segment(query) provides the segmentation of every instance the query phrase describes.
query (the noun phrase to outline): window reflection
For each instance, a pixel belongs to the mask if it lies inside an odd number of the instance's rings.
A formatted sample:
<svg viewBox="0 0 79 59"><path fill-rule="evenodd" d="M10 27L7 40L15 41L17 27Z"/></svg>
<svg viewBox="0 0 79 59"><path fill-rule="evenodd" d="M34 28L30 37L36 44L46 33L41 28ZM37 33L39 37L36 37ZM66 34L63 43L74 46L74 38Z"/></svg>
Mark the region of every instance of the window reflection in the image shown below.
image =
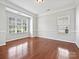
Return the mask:
<svg viewBox="0 0 79 59"><path fill-rule="evenodd" d="M27 55L28 51L28 43L26 43L28 42L21 44L10 48L8 51L8 57L9 59L13 59L18 58L18 59L23 57L23 56Z"/></svg>
<svg viewBox="0 0 79 59"><path fill-rule="evenodd" d="M15 55L16 57L16 47L13 47L9 49L8 54L9 54L8 57L9 59L13 59L14 57Z"/></svg>
<svg viewBox="0 0 79 59"><path fill-rule="evenodd" d="M58 48L58 59L69 59L69 51L66 49L62 48Z"/></svg>

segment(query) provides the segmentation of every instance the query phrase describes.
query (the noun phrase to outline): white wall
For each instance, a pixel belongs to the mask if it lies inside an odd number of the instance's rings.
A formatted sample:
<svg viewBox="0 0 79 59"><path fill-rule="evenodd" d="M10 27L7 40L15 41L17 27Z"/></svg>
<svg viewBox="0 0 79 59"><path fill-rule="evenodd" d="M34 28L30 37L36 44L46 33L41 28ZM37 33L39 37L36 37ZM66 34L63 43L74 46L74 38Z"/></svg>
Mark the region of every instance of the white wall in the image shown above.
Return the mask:
<svg viewBox="0 0 79 59"><path fill-rule="evenodd" d="M76 43L79 48L79 6L77 6L76 11Z"/></svg>
<svg viewBox="0 0 79 59"><path fill-rule="evenodd" d="M32 34L33 37L37 37L38 29L38 17L37 16L33 16L33 26L32 24L33 28L33 36ZM31 30L31 29L30 28L30 30Z"/></svg>
<svg viewBox="0 0 79 59"><path fill-rule="evenodd" d="M64 11L57 12L47 15L40 16L38 22L38 35L39 37L43 37L57 40L71 42L75 42L75 8L71 8L73 9L64 10ZM57 25L56 20L57 22L57 17L61 16L65 16L68 15L70 16L70 21L71 19L70 23L72 23L70 25L69 34L58 34L57 31Z"/></svg>
<svg viewBox="0 0 79 59"><path fill-rule="evenodd" d="M5 44L6 40L6 16L5 9L5 5L4 5L0 3L0 46Z"/></svg>

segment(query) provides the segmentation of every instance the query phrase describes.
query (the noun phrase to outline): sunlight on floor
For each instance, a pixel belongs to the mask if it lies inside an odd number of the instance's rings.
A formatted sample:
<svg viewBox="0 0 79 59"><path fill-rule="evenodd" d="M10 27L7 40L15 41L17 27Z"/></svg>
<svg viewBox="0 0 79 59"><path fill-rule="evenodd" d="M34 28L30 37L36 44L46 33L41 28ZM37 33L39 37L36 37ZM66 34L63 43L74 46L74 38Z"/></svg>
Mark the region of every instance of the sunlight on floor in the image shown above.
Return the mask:
<svg viewBox="0 0 79 59"><path fill-rule="evenodd" d="M66 49L62 48L58 48L58 59L69 59L69 51Z"/></svg>
<svg viewBox="0 0 79 59"><path fill-rule="evenodd" d="M14 57L18 58L22 58L23 56L27 55L28 51L28 43L27 42L23 44L22 44L12 47L8 50L8 55L9 53L8 58L10 59L16 59ZM10 58L10 57L11 57L12 58Z"/></svg>

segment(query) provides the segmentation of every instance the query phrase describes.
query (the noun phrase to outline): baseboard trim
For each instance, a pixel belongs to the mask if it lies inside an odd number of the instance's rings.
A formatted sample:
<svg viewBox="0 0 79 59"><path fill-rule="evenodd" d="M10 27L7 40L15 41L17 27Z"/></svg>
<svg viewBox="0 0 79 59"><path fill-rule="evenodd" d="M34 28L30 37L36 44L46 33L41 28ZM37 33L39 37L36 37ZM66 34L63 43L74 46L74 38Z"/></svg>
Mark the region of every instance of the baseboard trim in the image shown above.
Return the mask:
<svg viewBox="0 0 79 59"><path fill-rule="evenodd" d="M72 43L76 43L74 42L68 41L59 39L46 37L40 36L36 37L38 36L35 36L31 37L26 37L18 39L8 40L7 42L15 41L23 39L34 38L42 38L54 40L59 41Z"/></svg>
<svg viewBox="0 0 79 59"><path fill-rule="evenodd" d="M3 46L7 44L5 43L1 44L0 45L1 46Z"/></svg>
<svg viewBox="0 0 79 59"><path fill-rule="evenodd" d="M23 37L25 38L21 38L17 39L18 38L14 39L12 39L5 41L8 42L17 41L23 39L27 39L32 37Z"/></svg>
<svg viewBox="0 0 79 59"><path fill-rule="evenodd" d="M53 38L45 37L41 36L37 36L40 38L44 38L53 40L65 42L72 43L76 43L74 42L68 41L59 39Z"/></svg>
<svg viewBox="0 0 79 59"><path fill-rule="evenodd" d="M76 45L79 50L79 47L75 41L75 43Z"/></svg>

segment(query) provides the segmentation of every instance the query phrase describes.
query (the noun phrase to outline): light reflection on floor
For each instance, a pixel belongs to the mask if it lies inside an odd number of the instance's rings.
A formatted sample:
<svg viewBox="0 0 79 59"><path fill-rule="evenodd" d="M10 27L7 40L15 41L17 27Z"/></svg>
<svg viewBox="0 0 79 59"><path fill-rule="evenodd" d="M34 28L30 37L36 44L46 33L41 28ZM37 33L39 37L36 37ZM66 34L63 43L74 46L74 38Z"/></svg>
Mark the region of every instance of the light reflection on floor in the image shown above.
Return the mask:
<svg viewBox="0 0 79 59"><path fill-rule="evenodd" d="M59 46L58 51L58 59L69 59L69 51L67 49L61 48Z"/></svg>
<svg viewBox="0 0 79 59"><path fill-rule="evenodd" d="M8 59L14 59L18 58L19 59L26 55L27 55L28 51L28 42L25 42L25 43L12 47L8 49L8 57L9 55Z"/></svg>
<svg viewBox="0 0 79 59"><path fill-rule="evenodd" d="M5 46L3 47L2 47L1 51L3 48L4 50L4 51L3 54L5 54L1 56L3 57L0 57L0 59L79 59L79 55L77 51L78 51L77 48L74 44L70 43L65 43L58 41L51 40L45 39L41 39L35 38L37 39L33 38L35 39L30 38L28 39L21 40L10 42L7 43L6 48L8 49L4 49L5 48Z"/></svg>

